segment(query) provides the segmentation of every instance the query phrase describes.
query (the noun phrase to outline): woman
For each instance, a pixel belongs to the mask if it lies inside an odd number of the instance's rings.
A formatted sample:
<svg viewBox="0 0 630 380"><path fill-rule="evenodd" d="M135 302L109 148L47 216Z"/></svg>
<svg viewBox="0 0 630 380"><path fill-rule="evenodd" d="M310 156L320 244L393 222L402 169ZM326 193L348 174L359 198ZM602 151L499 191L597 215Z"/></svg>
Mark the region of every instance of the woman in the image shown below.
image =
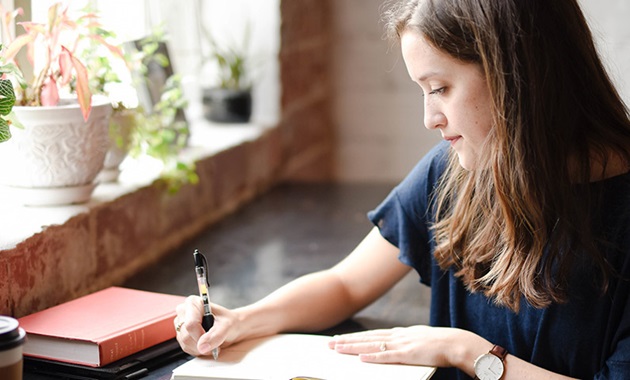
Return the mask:
<svg viewBox="0 0 630 380"><path fill-rule="evenodd" d="M376 226L349 256L333 268L299 278L252 305L230 311L215 305L217 323L206 335L200 326L200 299L191 296L178 310L178 340L190 354L208 354L212 348L241 340L286 331L318 331L342 321L382 296L413 267L432 290L431 325L372 331L333 337L329 346L342 354L358 354L363 361L407 363L441 367L433 378L442 379L477 377L484 379L563 378L621 379L630 375L630 123L627 110L603 68L577 0L414 0L395 5L387 13L391 33L399 38L408 73L424 92L425 127L440 132L446 141L436 146L369 216Z"/></svg>

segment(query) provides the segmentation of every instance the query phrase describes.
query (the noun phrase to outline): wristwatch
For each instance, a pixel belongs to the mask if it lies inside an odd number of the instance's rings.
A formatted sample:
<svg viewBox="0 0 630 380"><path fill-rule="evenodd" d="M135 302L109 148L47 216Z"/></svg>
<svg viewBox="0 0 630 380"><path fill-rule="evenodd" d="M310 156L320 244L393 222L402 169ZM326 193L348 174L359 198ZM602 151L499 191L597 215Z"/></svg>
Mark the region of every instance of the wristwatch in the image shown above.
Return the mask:
<svg viewBox="0 0 630 380"><path fill-rule="evenodd" d="M500 380L504 373L504 359L507 354L507 350L501 346L495 345L488 353L480 355L475 361L474 364L475 380Z"/></svg>

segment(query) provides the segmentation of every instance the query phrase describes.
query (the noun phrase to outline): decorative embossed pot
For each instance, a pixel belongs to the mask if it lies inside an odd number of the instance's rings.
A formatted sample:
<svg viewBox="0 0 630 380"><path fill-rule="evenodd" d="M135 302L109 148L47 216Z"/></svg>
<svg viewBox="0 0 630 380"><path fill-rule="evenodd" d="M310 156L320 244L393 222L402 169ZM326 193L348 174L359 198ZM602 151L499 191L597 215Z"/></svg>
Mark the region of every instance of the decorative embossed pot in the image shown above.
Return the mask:
<svg viewBox="0 0 630 380"><path fill-rule="evenodd" d="M107 98L94 96L90 115L86 123L76 101L69 101L57 106L30 107L14 106L13 110L17 119L26 127L22 129L11 126L12 139L0 145L0 184L5 192L9 193L9 199L28 205L38 206L83 203L89 200L96 185L95 179L103 167L105 156L109 146L108 126L112 108Z"/></svg>
<svg viewBox="0 0 630 380"><path fill-rule="evenodd" d="M96 179L100 182L113 182L117 181L120 173L120 166L128 154L132 136L136 123L136 115L138 111L135 109L123 109L115 110L111 115L109 125L109 138L110 136L109 148L106 154L104 162L104 167Z"/></svg>

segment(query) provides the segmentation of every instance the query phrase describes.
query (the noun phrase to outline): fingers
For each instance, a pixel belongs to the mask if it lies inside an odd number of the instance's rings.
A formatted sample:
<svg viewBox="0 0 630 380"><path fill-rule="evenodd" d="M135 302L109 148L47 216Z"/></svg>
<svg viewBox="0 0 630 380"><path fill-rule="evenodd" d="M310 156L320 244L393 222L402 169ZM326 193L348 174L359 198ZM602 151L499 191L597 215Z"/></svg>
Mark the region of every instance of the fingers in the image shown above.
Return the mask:
<svg viewBox="0 0 630 380"><path fill-rule="evenodd" d="M388 351L395 351L394 342L389 342L385 340L380 341L368 341L364 342L344 343L336 343L333 348L337 352L345 354L351 354L356 355L372 353L377 354L381 354Z"/></svg>
<svg viewBox="0 0 630 380"><path fill-rule="evenodd" d="M354 344L374 342L393 339L398 332L398 328L392 329L386 329L372 330L354 333L339 335L334 336L332 341L336 344Z"/></svg>
<svg viewBox="0 0 630 380"><path fill-rule="evenodd" d="M215 322L212 328L208 332L199 338L197 348L202 355L210 355L213 349L219 347L229 346L232 342L228 340L230 333L233 333L235 329L234 322L234 314L232 311L213 303L212 308L215 315Z"/></svg>
<svg viewBox="0 0 630 380"><path fill-rule="evenodd" d="M203 305L200 297L196 296L188 296L183 304L179 304L176 308L177 316L174 322L177 334L176 337L183 351L191 355L196 356L208 354L205 350L200 351L198 345L200 338L206 334L201 325L203 310Z"/></svg>
<svg viewBox="0 0 630 380"><path fill-rule="evenodd" d="M396 351L386 351L388 352L370 353L363 353L358 355L359 359L364 362L375 363L406 363L402 358L401 353Z"/></svg>
<svg viewBox="0 0 630 380"><path fill-rule="evenodd" d="M418 365L427 365L439 367L450 366L452 362L449 358L449 354L452 350L452 342L461 340L462 330L450 328L439 328L420 325L408 327L402 327L384 330L376 330L337 336L333 337L330 347L341 353L358 355L361 361L380 363L400 363Z"/></svg>
<svg viewBox="0 0 630 380"><path fill-rule="evenodd" d="M347 343L362 342L373 341L384 338L387 339L397 334L399 334L402 329L400 328L394 328L390 329L381 329L358 332L340 335L335 336L334 339L337 341Z"/></svg>
<svg viewBox="0 0 630 380"><path fill-rule="evenodd" d="M393 328L367 331L336 336L329 342L329 347L336 350L337 352L345 354L358 355L360 360L367 362L380 363L403 363L408 361L409 351L408 339L405 337L406 333L406 329L402 328Z"/></svg>
<svg viewBox="0 0 630 380"><path fill-rule="evenodd" d="M198 352L202 355L208 355L212 354L213 348L219 347L222 342L220 328L220 324L215 323L211 329L206 333L200 336L197 342L197 348Z"/></svg>
<svg viewBox="0 0 630 380"><path fill-rule="evenodd" d="M392 334L392 330L373 330L364 332L348 334L333 337L333 338L329 344L330 349L334 349L338 352L346 354L353 354L355 355L373 353L382 353L391 349L392 351L394 342Z"/></svg>

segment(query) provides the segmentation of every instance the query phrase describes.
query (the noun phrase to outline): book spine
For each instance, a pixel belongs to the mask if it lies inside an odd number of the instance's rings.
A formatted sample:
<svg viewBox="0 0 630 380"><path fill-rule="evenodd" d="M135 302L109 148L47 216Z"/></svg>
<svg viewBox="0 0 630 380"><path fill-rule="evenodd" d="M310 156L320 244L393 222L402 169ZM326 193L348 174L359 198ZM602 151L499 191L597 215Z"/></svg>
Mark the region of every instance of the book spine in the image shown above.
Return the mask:
<svg viewBox="0 0 630 380"><path fill-rule="evenodd" d="M174 315L168 317L140 327L131 331L127 331L122 334L111 337L103 341L99 344L100 366L106 365L135 353L176 337L173 323Z"/></svg>

